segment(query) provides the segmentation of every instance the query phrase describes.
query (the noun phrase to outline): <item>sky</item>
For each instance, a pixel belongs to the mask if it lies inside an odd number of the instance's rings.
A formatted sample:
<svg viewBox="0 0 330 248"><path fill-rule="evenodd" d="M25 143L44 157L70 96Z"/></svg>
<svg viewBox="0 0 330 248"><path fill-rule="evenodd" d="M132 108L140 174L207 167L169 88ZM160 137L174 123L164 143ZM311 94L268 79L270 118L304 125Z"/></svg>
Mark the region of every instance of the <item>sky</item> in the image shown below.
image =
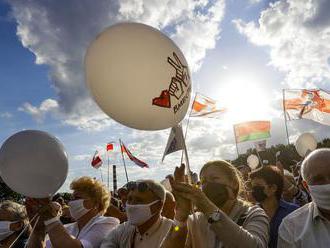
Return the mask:
<svg viewBox="0 0 330 248"><path fill-rule="evenodd" d="M271 137L267 142L268 146L287 142L282 107L282 89L299 88L322 88L330 91L330 2L326 0L284 0L274 1L252 0L184 0L180 1L170 0L157 1L147 0L102 0L98 1L78 0L62 1L13 0L0 2L0 144L16 132L26 129L36 129L46 131L59 138L64 145L69 159L69 171L67 179L60 190L65 192L74 178L87 175L107 181L107 161L104 151L107 142L116 141L115 150L109 156L110 165L116 164L119 187L125 183L125 176L117 139L122 139L133 154L150 165L150 169L140 168L127 160L128 175L130 180L152 178L160 181L180 164L181 152L168 155L162 164L161 160L170 130L154 131L139 131L124 126L107 117L94 102L85 83L83 61L86 50L91 41L108 26L125 21L141 22L161 30L177 44L187 59L192 75L193 93L198 92L231 107L231 113L217 119L191 119L186 140L191 168L197 172L206 161L218 159L233 159L237 156L233 132L233 123L254 120L270 120L272 124ZM330 127L306 120L288 122L290 142L294 143L301 133L312 132L318 140L328 137ZM89 165L95 150L99 150L106 162L98 171ZM243 153L249 148L254 147L252 143L238 144L238 152ZM187 118L182 122L185 128Z"/></svg>

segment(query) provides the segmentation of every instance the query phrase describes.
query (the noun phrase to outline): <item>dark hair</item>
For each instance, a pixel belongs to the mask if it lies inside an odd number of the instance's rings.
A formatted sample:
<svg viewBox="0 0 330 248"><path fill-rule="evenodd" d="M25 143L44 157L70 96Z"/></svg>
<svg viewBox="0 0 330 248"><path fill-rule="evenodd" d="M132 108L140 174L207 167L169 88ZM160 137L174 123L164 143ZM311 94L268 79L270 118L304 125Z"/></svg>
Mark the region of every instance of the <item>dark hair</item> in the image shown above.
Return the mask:
<svg viewBox="0 0 330 248"><path fill-rule="evenodd" d="M283 175L282 175L280 170L275 166L265 166L261 168L254 171L250 173L250 177L251 179L258 178L263 179L266 183L268 185L276 185L277 187L277 189L275 193L276 197L279 200L281 198L283 190L283 183L284 185Z"/></svg>

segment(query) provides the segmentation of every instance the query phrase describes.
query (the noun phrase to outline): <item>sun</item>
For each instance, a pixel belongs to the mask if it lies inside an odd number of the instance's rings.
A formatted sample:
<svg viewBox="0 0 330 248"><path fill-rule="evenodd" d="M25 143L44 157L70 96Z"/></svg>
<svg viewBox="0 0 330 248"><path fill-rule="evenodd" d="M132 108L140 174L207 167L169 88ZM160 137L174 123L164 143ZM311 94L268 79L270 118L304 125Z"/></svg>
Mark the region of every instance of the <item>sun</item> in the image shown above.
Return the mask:
<svg viewBox="0 0 330 248"><path fill-rule="evenodd" d="M262 120L268 120L270 117L270 101L265 91L265 87L259 82L257 78L249 77L245 77L236 75L232 75L227 77L224 83L219 88L216 100L222 105L226 107L227 111L226 115L224 119L227 123L229 125L247 121Z"/></svg>

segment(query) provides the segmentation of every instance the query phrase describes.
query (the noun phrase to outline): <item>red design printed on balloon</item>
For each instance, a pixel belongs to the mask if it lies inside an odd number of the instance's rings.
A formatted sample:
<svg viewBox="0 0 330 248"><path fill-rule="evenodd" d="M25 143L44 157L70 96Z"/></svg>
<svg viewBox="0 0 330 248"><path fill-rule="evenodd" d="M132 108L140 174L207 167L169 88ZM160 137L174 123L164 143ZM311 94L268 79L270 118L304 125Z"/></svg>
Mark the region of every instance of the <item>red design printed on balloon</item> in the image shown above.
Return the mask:
<svg viewBox="0 0 330 248"><path fill-rule="evenodd" d="M160 95L160 96L155 98L152 100L152 104L155 105L162 107L168 108L172 108L171 107L170 95L168 90L163 90Z"/></svg>

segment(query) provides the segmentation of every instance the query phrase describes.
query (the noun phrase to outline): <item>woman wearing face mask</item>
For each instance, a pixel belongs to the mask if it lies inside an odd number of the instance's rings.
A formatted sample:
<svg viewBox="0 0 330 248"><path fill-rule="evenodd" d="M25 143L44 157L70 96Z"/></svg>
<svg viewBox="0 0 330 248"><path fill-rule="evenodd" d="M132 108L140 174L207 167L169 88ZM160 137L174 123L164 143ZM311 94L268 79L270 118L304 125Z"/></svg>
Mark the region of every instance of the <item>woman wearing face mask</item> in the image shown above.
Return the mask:
<svg viewBox="0 0 330 248"><path fill-rule="evenodd" d="M277 248L278 230L280 225L283 219L289 214L298 208L299 206L287 202L281 199L283 188L283 176L279 168L272 166L266 166L254 171L250 175L251 182L252 188L252 194L254 198L260 205L265 211L269 218L270 222L270 238L268 248Z"/></svg>
<svg viewBox="0 0 330 248"><path fill-rule="evenodd" d="M15 248L23 248L27 240L29 234L30 228L27 214L24 206L14 202L10 201L4 201L0 203L0 247L6 248L10 247Z"/></svg>
<svg viewBox="0 0 330 248"><path fill-rule="evenodd" d="M109 206L110 194L104 185L98 181L89 177L81 177L71 183L70 187L73 191L73 200L68 203L71 216L77 222L63 226L59 219L60 208L55 203L43 204L39 201L38 212L37 212L40 216L41 224L38 224L38 228L34 231L28 245L29 248L43 247L66 248L90 248L99 247L103 239L115 226L119 224L119 220L111 217L104 217L103 215L108 207ZM46 232L50 239L44 242Z"/></svg>
<svg viewBox="0 0 330 248"><path fill-rule="evenodd" d="M232 165L225 161L213 161L205 164L200 171L201 189L189 184L183 183L184 165L176 169L174 177L171 182L177 202L175 219L180 228L173 227L167 236L162 246L174 248L179 247L202 247L209 248L232 247L247 247L245 248L267 247L269 235L268 236L269 226L268 219L264 211L259 206L252 206L238 197L243 187L239 172ZM199 211L189 216L191 212L191 203L196 206Z"/></svg>

